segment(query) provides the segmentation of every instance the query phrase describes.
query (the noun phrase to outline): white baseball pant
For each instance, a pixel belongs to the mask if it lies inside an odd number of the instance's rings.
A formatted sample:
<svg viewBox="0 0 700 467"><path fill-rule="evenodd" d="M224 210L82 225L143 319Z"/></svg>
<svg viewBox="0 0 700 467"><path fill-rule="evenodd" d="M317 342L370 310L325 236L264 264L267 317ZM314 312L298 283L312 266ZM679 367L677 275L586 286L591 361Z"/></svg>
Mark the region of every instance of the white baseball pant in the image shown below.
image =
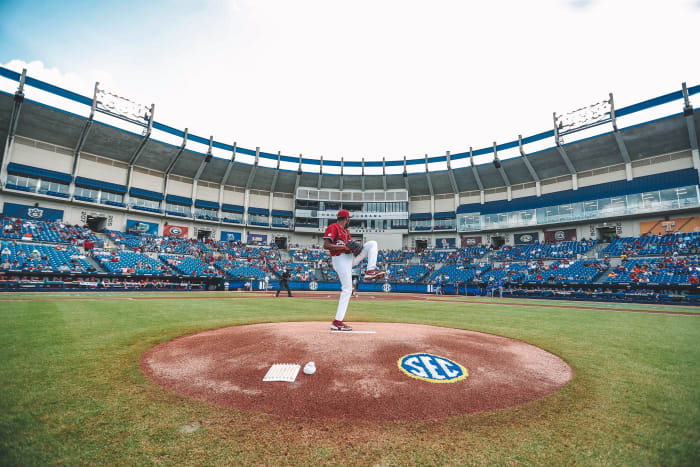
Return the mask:
<svg viewBox="0 0 700 467"><path fill-rule="evenodd" d="M368 270L376 269L378 250L377 242L372 240L365 243L360 254L356 256L348 253L332 257L332 263L341 283L341 292L336 315L334 319L343 322L352 293L352 268L360 263L364 258L368 258Z"/></svg>

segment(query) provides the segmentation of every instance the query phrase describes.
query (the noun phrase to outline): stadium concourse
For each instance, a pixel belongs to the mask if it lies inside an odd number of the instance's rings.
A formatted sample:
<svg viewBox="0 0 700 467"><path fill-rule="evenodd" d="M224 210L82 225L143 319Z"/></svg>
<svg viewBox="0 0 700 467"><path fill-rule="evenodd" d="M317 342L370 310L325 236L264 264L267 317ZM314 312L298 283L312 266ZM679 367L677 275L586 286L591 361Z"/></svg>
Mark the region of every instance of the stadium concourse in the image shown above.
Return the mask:
<svg viewBox="0 0 700 467"><path fill-rule="evenodd" d="M0 139L4 142L0 162L0 200L2 207L0 290L276 290L281 271L289 270L293 290L339 291L340 285L322 245L324 231L341 208L353 213L349 229L355 240L376 240L380 248L378 263L387 273L384 283L359 283L359 292L400 292L637 301L656 303L698 303L700 267L699 117L690 103L700 86L691 86L616 109L611 98L591 106L596 112L556 117L553 129L512 141L457 153L395 160L336 160L267 152L196 135L153 120L153 112L119 113L119 97L99 89L93 97L79 95L34 78L0 67L0 78L17 84L15 94L0 92ZM66 106L26 99L28 88L50 94ZM672 108L663 118L647 119L648 111ZM361 279L365 263L353 272Z"/></svg>

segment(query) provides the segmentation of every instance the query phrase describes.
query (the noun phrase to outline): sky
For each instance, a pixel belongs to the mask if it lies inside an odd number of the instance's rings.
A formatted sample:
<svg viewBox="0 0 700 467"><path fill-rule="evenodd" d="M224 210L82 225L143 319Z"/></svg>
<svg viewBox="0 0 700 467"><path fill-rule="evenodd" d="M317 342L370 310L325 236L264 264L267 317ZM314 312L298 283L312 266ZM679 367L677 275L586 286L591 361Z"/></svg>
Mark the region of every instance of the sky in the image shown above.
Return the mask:
<svg viewBox="0 0 700 467"><path fill-rule="evenodd" d="M253 149L293 156L378 160L460 153L552 129L552 112L564 113L608 98L612 91L618 108L680 89L681 83L700 84L700 62L694 58L697 26L700 22L700 0L637 1L615 0L468 1L360 0L349 2L326 0L80 1L0 1L0 64L19 71L26 66L29 75L90 96L96 80L106 89L146 105L155 104L155 120L200 136ZM0 89L12 92L17 85L0 81ZM681 104L674 104L666 114L682 111Z"/></svg>

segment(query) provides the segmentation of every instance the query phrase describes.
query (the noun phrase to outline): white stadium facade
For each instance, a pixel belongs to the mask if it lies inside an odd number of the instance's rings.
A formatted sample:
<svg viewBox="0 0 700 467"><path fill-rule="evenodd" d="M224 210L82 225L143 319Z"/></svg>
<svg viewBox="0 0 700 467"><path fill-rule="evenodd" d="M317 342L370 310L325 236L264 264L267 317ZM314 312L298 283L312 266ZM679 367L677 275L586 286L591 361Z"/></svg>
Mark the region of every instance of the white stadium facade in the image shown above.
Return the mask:
<svg viewBox="0 0 700 467"><path fill-rule="evenodd" d="M267 244L311 246L322 243L323 232L341 207L355 214L350 227L354 237L377 241L381 249L456 248L481 244L499 246L535 240L606 239L611 235L633 237L645 234L644 225L700 215L698 132L700 128L700 115L692 110L692 97L700 92L700 86L687 87L625 107L615 108L612 97L568 115L554 116L551 129L484 148L395 160L337 160L269 152L256 148L242 148L231 139L200 136L157 122L157 106L141 106L95 87L94 96L83 96L11 70L0 68L0 79L13 83L16 93L0 93L0 139L3 143L0 182L4 217L13 216L8 206L61 210L64 222L83 225L90 221L90 228L127 232L135 222L158 226L151 232L163 236L165 226L186 229L190 237ZM666 116L623 126L623 122L654 109L671 109ZM30 87L62 104L41 102L24 97Z"/></svg>

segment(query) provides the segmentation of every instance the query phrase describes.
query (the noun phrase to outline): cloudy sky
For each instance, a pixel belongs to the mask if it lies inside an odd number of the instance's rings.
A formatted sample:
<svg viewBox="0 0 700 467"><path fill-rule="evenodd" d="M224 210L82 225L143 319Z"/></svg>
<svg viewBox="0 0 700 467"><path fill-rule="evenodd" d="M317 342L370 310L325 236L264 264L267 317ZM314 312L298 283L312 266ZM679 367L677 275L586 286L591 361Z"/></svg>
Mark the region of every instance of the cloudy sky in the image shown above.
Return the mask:
<svg viewBox="0 0 700 467"><path fill-rule="evenodd" d="M563 113L604 99L613 91L618 108L679 89L685 80L689 86L700 84L700 62L695 57L700 10L699 0L639 1L612 0L472 1L356 0L350 3L330 0L86 1L45 1L0 1L0 64L18 70L28 66L30 75L90 95L97 79L103 87L145 104L156 103L156 121L217 140L274 153L330 158L398 158L463 152L551 129L553 112ZM13 91L16 86L2 79L0 89ZM681 112L680 104L671 107L669 112Z"/></svg>

